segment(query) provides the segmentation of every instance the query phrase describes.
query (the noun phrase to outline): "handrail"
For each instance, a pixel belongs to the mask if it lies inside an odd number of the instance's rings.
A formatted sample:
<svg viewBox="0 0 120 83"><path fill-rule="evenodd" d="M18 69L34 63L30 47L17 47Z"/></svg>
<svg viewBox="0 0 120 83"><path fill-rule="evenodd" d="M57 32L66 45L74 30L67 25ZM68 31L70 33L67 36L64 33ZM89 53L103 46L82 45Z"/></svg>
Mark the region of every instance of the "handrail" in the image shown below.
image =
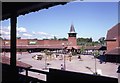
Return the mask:
<svg viewBox="0 0 120 83"><path fill-rule="evenodd" d="M48 72L35 69L26 68L22 67L17 67L19 68L27 70L25 71L30 71L38 73L47 74L48 74Z"/></svg>
<svg viewBox="0 0 120 83"><path fill-rule="evenodd" d="M25 77L26 75L25 81L28 82L29 80L28 75L29 77L28 72L29 71L39 73L48 75L49 72L47 72L40 70L27 68L21 67L20 66L16 68L20 69L18 68L26 70L25 71ZM39 81L44 81L41 83L45 83L47 81L41 80L37 78Z"/></svg>

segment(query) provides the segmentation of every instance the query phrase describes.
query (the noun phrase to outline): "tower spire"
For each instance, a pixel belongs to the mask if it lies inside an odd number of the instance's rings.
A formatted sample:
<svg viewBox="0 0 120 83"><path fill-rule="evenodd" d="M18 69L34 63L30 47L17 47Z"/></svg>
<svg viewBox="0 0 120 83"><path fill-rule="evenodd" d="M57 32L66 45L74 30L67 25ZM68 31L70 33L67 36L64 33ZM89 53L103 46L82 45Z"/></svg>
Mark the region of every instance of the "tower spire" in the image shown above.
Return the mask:
<svg viewBox="0 0 120 83"><path fill-rule="evenodd" d="M75 30L73 24L71 24L70 31L70 33L75 33Z"/></svg>

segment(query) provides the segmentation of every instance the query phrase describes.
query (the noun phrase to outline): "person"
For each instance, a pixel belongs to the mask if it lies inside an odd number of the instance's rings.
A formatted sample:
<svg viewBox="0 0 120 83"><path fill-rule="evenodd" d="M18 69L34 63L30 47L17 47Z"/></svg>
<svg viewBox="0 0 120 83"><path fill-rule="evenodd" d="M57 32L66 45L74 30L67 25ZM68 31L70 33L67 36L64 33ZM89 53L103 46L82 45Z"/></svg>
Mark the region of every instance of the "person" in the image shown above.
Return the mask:
<svg viewBox="0 0 120 83"><path fill-rule="evenodd" d="M81 56L79 54L78 59L81 59Z"/></svg>
<svg viewBox="0 0 120 83"><path fill-rule="evenodd" d="M106 64L106 58L105 54L106 52L104 50L103 55L103 60Z"/></svg>
<svg viewBox="0 0 120 83"><path fill-rule="evenodd" d="M105 62L105 51L103 51L103 53L99 56L100 60L100 64L103 64L101 63Z"/></svg>
<svg viewBox="0 0 120 83"><path fill-rule="evenodd" d="M103 55L101 55L99 56L100 60L100 64L104 63L103 62Z"/></svg>
<svg viewBox="0 0 120 83"><path fill-rule="evenodd" d="M71 61L72 57L72 52L70 52L69 55L69 61Z"/></svg>

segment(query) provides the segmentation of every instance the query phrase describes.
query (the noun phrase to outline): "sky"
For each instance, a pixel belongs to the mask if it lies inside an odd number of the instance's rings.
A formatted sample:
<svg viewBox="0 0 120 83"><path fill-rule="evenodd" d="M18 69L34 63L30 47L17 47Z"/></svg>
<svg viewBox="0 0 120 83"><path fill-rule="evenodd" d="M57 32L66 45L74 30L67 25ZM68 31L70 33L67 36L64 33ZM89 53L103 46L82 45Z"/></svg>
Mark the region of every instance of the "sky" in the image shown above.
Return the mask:
<svg viewBox="0 0 120 83"><path fill-rule="evenodd" d="M92 38L94 42L95 41L96 41L101 37L106 37L107 33L108 30L117 24L118 24L118 2L70 2L64 5L60 5L48 8L49 9L44 9L34 12L24 15L19 16L17 19L17 36L23 38L29 38L33 39L36 38L40 39L47 38L52 38L55 36L58 38L64 38L62 37L68 38L68 33L70 29L71 24L73 24L76 32L77 34L77 38L79 37L88 38ZM7 39L11 38L10 37L10 19L0 22L2 23L2 25L0 30L1 32L3 37Z"/></svg>

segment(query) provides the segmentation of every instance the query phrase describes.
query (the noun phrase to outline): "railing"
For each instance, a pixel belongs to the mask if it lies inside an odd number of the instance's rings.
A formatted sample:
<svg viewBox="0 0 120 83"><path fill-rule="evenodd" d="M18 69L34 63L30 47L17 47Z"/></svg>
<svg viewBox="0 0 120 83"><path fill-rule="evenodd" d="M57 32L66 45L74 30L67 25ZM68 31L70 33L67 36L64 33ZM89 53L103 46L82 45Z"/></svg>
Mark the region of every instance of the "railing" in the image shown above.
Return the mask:
<svg viewBox="0 0 120 83"><path fill-rule="evenodd" d="M37 78L31 77L29 76L28 71L35 72L36 73L45 74L47 77L48 73L48 72L34 69L26 68L22 67L18 67L19 70L22 70L20 69L25 70L25 75L26 76L22 75L19 77L23 76L22 81L24 77L24 81L28 83L29 82L35 82L46 83L46 81L41 80L36 77Z"/></svg>
<svg viewBox="0 0 120 83"><path fill-rule="evenodd" d="M89 83L87 82L94 83L100 82L103 83L118 83L118 79L116 78L109 77L96 75L87 74L83 73L79 73L70 71L66 71L55 69L51 69L50 67L49 72L39 70L26 68L22 67L18 67L18 69L24 69L25 71L25 75L19 74L19 78L18 76L20 82L18 83L59 83L57 82L66 83L71 82L75 83L73 82L78 83L78 82L81 83L87 83L85 82ZM12 78L12 74L10 69L9 71L9 67L11 66L7 65L3 65L2 67L4 68L3 71L6 71L4 70L5 68L8 72L4 73L2 74L4 74L3 77L3 83L7 83L6 82L8 83L8 80L13 81L15 80L13 79L14 80L9 79ZM39 79L36 77L36 78L34 77L30 77L28 71L36 73L45 74L47 77L46 81L43 81Z"/></svg>

